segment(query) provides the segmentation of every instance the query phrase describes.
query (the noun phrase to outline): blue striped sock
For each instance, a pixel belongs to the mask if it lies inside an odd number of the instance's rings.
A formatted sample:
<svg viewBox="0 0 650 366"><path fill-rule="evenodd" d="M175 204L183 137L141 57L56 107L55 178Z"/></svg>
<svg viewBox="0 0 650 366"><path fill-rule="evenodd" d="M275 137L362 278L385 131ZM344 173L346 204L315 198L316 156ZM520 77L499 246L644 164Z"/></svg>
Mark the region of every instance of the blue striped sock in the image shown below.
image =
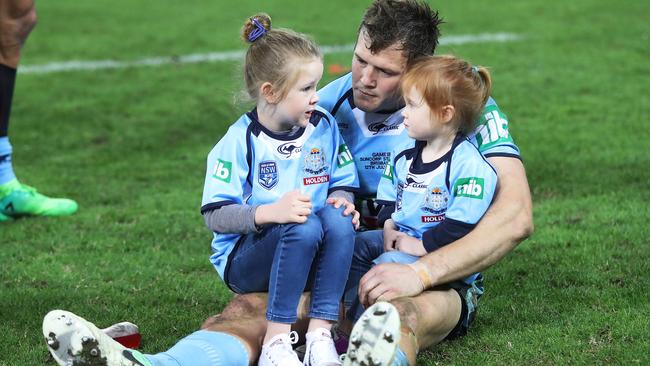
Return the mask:
<svg viewBox="0 0 650 366"><path fill-rule="evenodd" d="M171 348L168 351L154 355L144 355L155 366L248 366L249 362L249 358L248 353L244 345L240 340L233 336L225 333L200 330L184 338Z"/></svg>
<svg viewBox="0 0 650 366"><path fill-rule="evenodd" d="M410 365L407 358L405 353L399 348L397 348L394 360L392 366L410 366Z"/></svg>
<svg viewBox="0 0 650 366"><path fill-rule="evenodd" d="M0 137L0 185L8 182L16 178L13 170L12 163L12 147L9 141L8 137Z"/></svg>

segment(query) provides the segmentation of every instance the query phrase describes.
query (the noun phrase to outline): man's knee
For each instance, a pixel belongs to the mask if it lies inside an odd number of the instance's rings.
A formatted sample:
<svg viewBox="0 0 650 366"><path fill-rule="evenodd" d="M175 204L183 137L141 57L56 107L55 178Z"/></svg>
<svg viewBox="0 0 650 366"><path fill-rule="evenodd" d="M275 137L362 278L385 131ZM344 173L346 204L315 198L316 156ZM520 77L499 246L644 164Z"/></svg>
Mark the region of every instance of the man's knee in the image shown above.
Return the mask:
<svg viewBox="0 0 650 366"><path fill-rule="evenodd" d="M221 315L226 318L230 318L237 319L243 317L264 317L266 312L266 307L268 299L268 293L250 293L248 294L239 294L234 297L224 310Z"/></svg>
<svg viewBox="0 0 650 366"><path fill-rule="evenodd" d="M404 298L399 298L391 301L391 304L393 304L399 313L402 329L407 328L411 333L415 334L418 326L418 322L421 315L419 311L417 306L411 298L406 297Z"/></svg>
<svg viewBox="0 0 650 366"><path fill-rule="evenodd" d="M10 19L16 20L25 17L28 13L35 12L35 5L34 0L2 0L0 3L0 10L2 10L1 16L3 20Z"/></svg>
<svg viewBox="0 0 650 366"><path fill-rule="evenodd" d="M0 8L2 15L0 15L0 45L3 51L6 52L15 49L17 53L26 40L30 32L35 26L37 22L37 15L33 1L11 1L1 4ZM12 55L4 55L9 58Z"/></svg>
<svg viewBox="0 0 650 366"><path fill-rule="evenodd" d="M254 318L259 318L264 319L266 311L266 307L268 295L265 293L251 293L247 294L238 294L227 304L225 309L220 313L207 318L202 324L201 329L207 329L218 324L233 323L245 318L249 319Z"/></svg>

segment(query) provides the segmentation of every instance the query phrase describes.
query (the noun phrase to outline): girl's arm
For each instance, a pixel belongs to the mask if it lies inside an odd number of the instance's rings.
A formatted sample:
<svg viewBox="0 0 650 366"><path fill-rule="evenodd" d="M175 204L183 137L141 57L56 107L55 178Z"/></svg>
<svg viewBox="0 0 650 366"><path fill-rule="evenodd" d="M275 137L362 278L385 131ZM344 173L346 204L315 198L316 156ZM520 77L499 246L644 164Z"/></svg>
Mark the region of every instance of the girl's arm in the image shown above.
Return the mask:
<svg viewBox="0 0 650 366"><path fill-rule="evenodd" d="M259 232L260 228L255 223L255 213L259 205L235 204L231 204L213 210L207 211L203 213L204 220L209 230L221 233L229 233L246 234L255 232Z"/></svg>

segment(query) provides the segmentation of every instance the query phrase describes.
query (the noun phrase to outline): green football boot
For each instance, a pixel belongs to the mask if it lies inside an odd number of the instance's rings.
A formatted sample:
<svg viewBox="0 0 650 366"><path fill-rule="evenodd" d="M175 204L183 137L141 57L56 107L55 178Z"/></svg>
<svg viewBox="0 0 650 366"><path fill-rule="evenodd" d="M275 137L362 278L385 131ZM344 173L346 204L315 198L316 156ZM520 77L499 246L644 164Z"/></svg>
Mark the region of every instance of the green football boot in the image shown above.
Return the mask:
<svg viewBox="0 0 650 366"><path fill-rule="evenodd" d="M37 192L34 188L20 183L17 179L11 181L0 186L0 214L9 217L32 216L61 216L70 215L76 212L78 207L77 203L71 199L51 198L43 195Z"/></svg>
<svg viewBox="0 0 650 366"><path fill-rule="evenodd" d="M0 222L7 221L11 220L11 218L1 213L0 214Z"/></svg>

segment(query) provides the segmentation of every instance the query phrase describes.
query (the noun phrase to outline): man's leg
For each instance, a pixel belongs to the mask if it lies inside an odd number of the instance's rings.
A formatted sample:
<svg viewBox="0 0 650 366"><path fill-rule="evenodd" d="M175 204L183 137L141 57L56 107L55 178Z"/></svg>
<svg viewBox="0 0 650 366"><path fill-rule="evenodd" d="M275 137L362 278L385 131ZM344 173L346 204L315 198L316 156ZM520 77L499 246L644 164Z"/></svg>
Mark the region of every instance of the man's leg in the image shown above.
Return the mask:
<svg viewBox="0 0 650 366"><path fill-rule="evenodd" d="M249 356L249 365L255 365L260 354L264 336L266 332L266 306L269 296L265 293L249 293L251 294L236 295L221 313L211 317L206 320L201 327L202 330L224 333L232 335L241 341L244 345ZM302 335L306 333L309 320L308 316L310 305L310 294L306 293L301 296L298 308L298 321L292 325L292 329Z"/></svg>
<svg viewBox="0 0 650 366"><path fill-rule="evenodd" d="M12 147L9 141L8 134L9 121L17 68L20 58L20 51L36 22L36 13L33 0L0 0L0 221L8 220L11 216L36 215L56 216L73 214L77 209L76 202L65 199L52 199L37 193L35 189L18 182L13 171L12 162Z"/></svg>
<svg viewBox="0 0 650 366"><path fill-rule="evenodd" d="M399 352L402 352L408 362L408 365L415 366L416 357L418 352L443 341L457 325L460 321L462 310L461 298L454 289L426 291L417 296L409 298L402 298L391 301L400 314L401 328L401 334L397 360L400 358Z"/></svg>
<svg viewBox="0 0 650 366"><path fill-rule="evenodd" d="M436 344L445 339L455 328L459 324L463 310L460 297L455 290L435 290L425 292L415 297L396 299L390 302L393 306L383 302L377 302L366 310L356 323L350 335L350 342L344 366L361 366L365 365L382 366L415 366L417 354L420 350ZM395 341L399 333L399 342Z"/></svg>
<svg viewBox="0 0 650 366"><path fill-rule="evenodd" d="M46 315L43 322L43 334L53 359L61 366L75 365L80 366L246 366L250 364L250 358L243 343L239 339L228 333L207 331L203 330L195 332L182 339L167 351L153 355L146 355L134 350L128 349L112 339L93 324L69 312L60 310L53 310Z"/></svg>

